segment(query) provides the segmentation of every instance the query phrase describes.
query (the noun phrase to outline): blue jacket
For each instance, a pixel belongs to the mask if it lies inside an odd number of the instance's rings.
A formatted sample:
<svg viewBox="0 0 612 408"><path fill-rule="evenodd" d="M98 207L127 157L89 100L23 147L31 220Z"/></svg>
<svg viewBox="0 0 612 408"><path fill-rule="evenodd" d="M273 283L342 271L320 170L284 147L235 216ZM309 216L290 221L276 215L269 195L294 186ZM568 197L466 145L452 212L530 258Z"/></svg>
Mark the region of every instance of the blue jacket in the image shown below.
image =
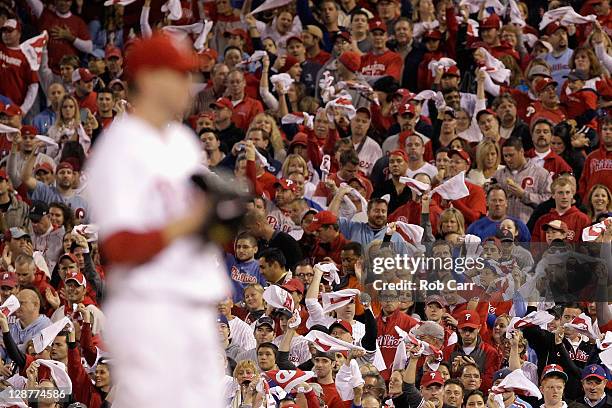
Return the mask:
<svg viewBox="0 0 612 408"><path fill-rule="evenodd" d="M492 220L488 217L482 217L470 225L465 233L478 236L482 240L495 235L498 228L501 222ZM531 241L531 235L529 230L524 222L517 218L508 216L507 218L513 220L519 233L518 236L518 242L523 243Z"/></svg>

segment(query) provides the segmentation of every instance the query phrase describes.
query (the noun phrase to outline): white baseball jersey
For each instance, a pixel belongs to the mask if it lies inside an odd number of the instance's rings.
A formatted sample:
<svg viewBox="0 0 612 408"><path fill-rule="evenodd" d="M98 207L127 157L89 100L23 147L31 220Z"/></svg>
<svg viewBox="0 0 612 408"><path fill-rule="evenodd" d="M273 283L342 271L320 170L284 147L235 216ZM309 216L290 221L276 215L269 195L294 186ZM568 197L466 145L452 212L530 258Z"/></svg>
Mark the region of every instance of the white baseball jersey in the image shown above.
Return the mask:
<svg viewBox="0 0 612 408"><path fill-rule="evenodd" d="M172 220L187 216L195 189L190 180L191 175L201 171L201 149L195 136L186 126L176 123L170 124L163 130L157 129L135 116L125 115L118 119L104 132L88 162L88 199L91 204L93 220L100 226L101 241L119 232L143 233L161 229ZM112 292L131 293L133 297L158 296L175 297L177 301L216 303L232 292L218 248L211 244L204 244L196 235L176 240L147 262L139 265L115 266L115 271L109 275L109 284Z"/></svg>
<svg viewBox="0 0 612 408"><path fill-rule="evenodd" d="M357 145L353 145L356 150L357 151L360 163L359 166L359 170L363 172L366 176L370 175L373 167L377 160L381 158L383 154L381 148L378 143L368 136L366 136L365 140L362 145L358 144Z"/></svg>
<svg viewBox="0 0 612 408"><path fill-rule="evenodd" d="M229 321L230 335L233 344L237 344L244 350L249 350L254 348L257 346L256 341L254 337L254 331L252 327L248 324L239 318L235 317Z"/></svg>

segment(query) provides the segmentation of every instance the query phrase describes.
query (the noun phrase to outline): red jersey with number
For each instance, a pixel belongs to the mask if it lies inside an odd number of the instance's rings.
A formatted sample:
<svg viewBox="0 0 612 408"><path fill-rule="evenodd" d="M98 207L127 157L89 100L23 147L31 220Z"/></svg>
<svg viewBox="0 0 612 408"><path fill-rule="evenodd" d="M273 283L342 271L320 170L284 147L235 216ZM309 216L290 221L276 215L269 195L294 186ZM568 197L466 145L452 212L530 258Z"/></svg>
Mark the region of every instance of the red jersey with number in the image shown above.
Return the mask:
<svg viewBox="0 0 612 408"><path fill-rule="evenodd" d="M79 17L71 14L67 17L61 17L55 13L45 8L42 13L38 21L39 31L46 30L50 33L49 41L47 46L48 50L49 66L55 74L59 74L59 63L62 57L66 55L78 55L79 51L73 44L66 40L60 39L54 39L51 33L53 27L63 27L68 28L75 37L85 41L91 39L87 26L83 20Z"/></svg>
<svg viewBox="0 0 612 408"><path fill-rule="evenodd" d="M387 49L383 54L377 55L371 52L362 56L361 61L361 74L368 76L377 76L390 75L399 81L403 66L403 61L400 55Z"/></svg>
<svg viewBox="0 0 612 408"><path fill-rule="evenodd" d="M18 48L11 49L4 44L0 42L0 79L0 94L10 98L13 103L17 105L23 104L27 91L29 85L38 82L38 76L36 72L32 71L29 64L22 51Z"/></svg>

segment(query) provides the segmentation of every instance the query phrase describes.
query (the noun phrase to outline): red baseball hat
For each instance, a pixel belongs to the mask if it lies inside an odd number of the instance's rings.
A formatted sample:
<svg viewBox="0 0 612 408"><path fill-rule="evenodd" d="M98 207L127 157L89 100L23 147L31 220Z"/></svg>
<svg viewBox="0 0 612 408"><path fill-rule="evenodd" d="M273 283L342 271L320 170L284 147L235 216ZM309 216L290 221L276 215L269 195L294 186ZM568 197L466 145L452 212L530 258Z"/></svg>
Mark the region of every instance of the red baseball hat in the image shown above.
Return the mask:
<svg viewBox="0 0 612 408"><path fill-rule="evenodd" d="M86 287L86 280L84 276L81 272L68 272L64 280L64 282L68 282L68 281L72 280L77 282L79 286L83 286Z"/></svg>
<svg viewBox="0 0 612 408"><path fill-rule="evenodd" d="M216 61L218 57L218 52L215 50L211 48L205 48L198 52L198 56L202 59L208 58L212 60L212 61Z"/></svg>
<svg viewBox="0 0 612 408"><path fill-rule="evenodd" d="M446 76L453 76L460 77L460 72L457 66L456 65L452 65L454 66L446 67L444 70L443 77Z"/></svg>
<svg viewBox="0 0 612 408"><path fill-rule="evenodd" d="M376 30L382 30L383 32L387 32L387 25L380 19L376 18L369 21L369 28L370 32L372 32Z"/></svg>
<svg viewBox="0 0 612 408"><path fill-rule="evenodd" d="M483 20L479 25L479 29L499 29L501 26L501 21L498 15L494 14L491 14L491 15Z"/></svg>
<svg viewBox="0 0 612 408"><path fill-rule="evenodd" d="M279 70L280 73L284 73L288 72L291 68L297 64L300 64L300 61L295 57L291 55L287 55L284 64Z"/></svg>
<svg viewBox="0 0 612 408"><path fill-rule="evenodd" d="M289 149L297 145L301 145L307 147L308 145L308 137L305 133L301 132L297 132L294 136L289 145Z"/></svg>
<svg viewBox="0 0 612 408"><path fill-rule="evenodd" d="M129 78L133 78L140 70L150 69L165 68L180 72L188 72L198 68L198 63L197 58L192 49L177 43L168 35L162 33L158 33L149 38L136 41L131 47L130 51L126 57L126 73Z"/></svg>
<svg viewBox="0 0 612 408"><path fill-rule="evenodd" d="M34 174L35 174L42 170L43 171L53 174L55 172L54 171L51 165L47 162L40 162L34 169Z"/></svg>
<svg viewBox="0 0 612 408"><path fill-rule="evenodd" d="M112 46L110 46L106 48L105 53L105 58L107 59L115 57L116 58L122 58L122 53L120 49L116 47Z"/></svg>
<svg viewBox="0 0 612 408"><path fill-rule="evenodd" d="M282 178L275 182L274 184L274 188L281 188L284 190L290 190L295 192L297 189L297 185L291 180L283 178Z"/></svg>
<svg viewBox="0 0 612 408"><path fill-rule="evenodd" d="M23 113L19 106L14 104L6 104L8 105L4 105L1 112L7 115L8 116L21 116L24 114Z"/></svg>
<svg viewBox="0 0 612 408"><path fill-rule="evenodd" d="M210 104L210 108L226 108L232 110L233 110L233 104L228 98L222 97L220 98L219 98L214 102Z"/></svg>
<svg viewBox="0 0 612 408"><path fill-rule="evenodd" d="M460 313L458 317L458 324L457 326L459 330L465 327L472 328L476 329L481 327L480 317L476 311L469 310L465 310Z"/></svg>
<svg viewBox="0 0 612 408"><path fill-rule="evenodd" d="M332 331L334 327L339 327L346 331L350 334L352 335L353 333L352 327L350 323L348 321L339 319L332 323L328 329L330 333Z"/></svg>
<svg viewBox="0 0 612 408"><path fill-rule="evenodd" d="M9 177L7 173L4 169L0 169L0 180L4 180L8 181L9 179Z"/></svg>
<svg viewBox="0 0 612 408"><path fill-rule="evenodd" d="M65 253L61 255L58 260L58 263L62 261L63 259L67 258L71 260L72 262L77 263L78 263L78 261L74 254L70 253Z"/></svg>
<svg viewBox="0 0 612 408"><path fill-rule="evenodd" d="M61 170L65 169L69 169L73 171L74 171L74 168L72 164L66 161L63 161L57 166L56 171L58 172Z"/></svg>
<svg viewBox="0 0 612 408"><path fill-rule="evenodd" d="M545 31L547 35L551 35L559 29L563 29L566 31L567 31L567 27L562 25L558 22L552 22L546 26L546 30Z"/></svg>
<svg viewBox="0 0 612 408"><path fill-rule="evenodd" d="M542 372L541 378L540 381L549 376L557 376L563 378L566 382L568 381L568 377L563 368L563 367L557 364L552 364L545 366Z"/></svg>
<svg viewBox="0 0 612 408"><path fill-rule="evenodd" d="M88 82L92 81L95 77L88 69L84 68L77 68L79 69L73 71L72 76L72 82L74 83L79 81L80 80L84 80L82 81Z"/></svg>
<svg viewBox="0 0 612 408"><path fill-rule="evenodd" d="M286 40L286 45L288 46L291 41L296 40L301 43L303 43L303 41L302 37L297 35L294 35L290 37Z"/></svg>
<svg viewBox="0 0 612 408"><path fill-rule="evenodd" d="M448 154L449 158L450 158L455 155L456 155L460 156L463 160L467 162L468 166L471 166L472 161L469 155L466 151L462 150L456 150L452 149L454 150L450 150Z"/></svg>
<svg viewBox="0 0 612 408"><path fill-rule="evenodd" d="M332 225L338 223L338 218L333 212L326 210L320 211L316 214L315 214L311 223L308 227L309 231L313 232L317 230L324 225Z"/></svg>
<svg viewBox="0 0 612 408"><path fill-rule="evenodd" d="M429 385L435 384L444 385L445 382L444 379L439 371L433 371L429 372L424 372L421 380L421 386L426 387L431 386Z"/></svg>
<svg viewBox="0 0 612 408"><path fill-rule="evenodd" d="M404 161L408 162L409 160L407 153L403 150L399 149L395 149L389 153L389 157L390 156L394 155L402 157L404 160Z"/></svg>
<svg viewBox="0 0 612 408"><path fill-rule="evenodd" d="M25 125L21 127L20 132L23 135L34 136L38 134L38 130L33 126L29 125Z"/></svg>
<svg viewBox="0 0 612 408"><path fill-rule="evenodd" d="M536 93L539 93L545 90L548 86L552 85L556 87L559 84L551 78L542 78L536 82L535 89Z"/></svg>
<svg viewBox="0 0 612 408"><path fill-rule="evenodd" d="M303 295L305 290L304 284L303 283L300 279L296 278L292 278L283 285L281 287L287 291L291 293L296 291Z"/></svg>
<svg viewBox="0 0 612 408"><path fill-rule="evenodd" d="M478 121L482 115L489 114L495 116L493 117L497 117L497 113L493 110L489 108L485 109L483 109L478 112L476 116L476 120Z"/></svg>
<svg viewBox="0 0 612 408"><path fill-rule="evenodd" d="M434 30L430 30L426 32L423 36L424 39L428 39L441 40L442 38L442 34L439 30L435 29Z"/></svg>
<svg viewBox="0 0 612 408"><path fill-rule="evenodd" d="M17 285L16 275L14 273L4 272L0 277L0 287L3 286L7 286L13 288Z"/></svg>
<svg viewBox="0 0 612 408"><path fill-rule="evenodd" d="M339 57L339 61L351 72L356 72L360 69L361 65L361 56L355 52L351 51L346 51Z"/></svg>
<svg viewBox="0 0 612 408"><path fill-rule="evenodd" d="M398 113L399 115L408 114L416 115L416 111L414 105L413 105L409 103L403 103L398 109Z"/></svg>

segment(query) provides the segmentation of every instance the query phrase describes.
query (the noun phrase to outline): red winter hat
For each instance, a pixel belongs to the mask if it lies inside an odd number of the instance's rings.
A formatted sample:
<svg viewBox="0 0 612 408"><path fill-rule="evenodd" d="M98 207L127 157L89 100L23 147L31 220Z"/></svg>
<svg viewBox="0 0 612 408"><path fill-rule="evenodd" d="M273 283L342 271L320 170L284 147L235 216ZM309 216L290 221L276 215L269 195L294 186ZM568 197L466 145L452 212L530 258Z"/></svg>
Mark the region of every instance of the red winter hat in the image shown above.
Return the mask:
<svg viewBox="0 0 612 408"><path fill-rule="evenodd" d="M180 72L188 72L198 68L198 63L197 58L192 50L177 43L168 35L161 33L156 33L152 37L136 41L130 50L126 57L126 72L129 78L133 78L142 70L164 68Z"/></svg>
<svg viewBox="0 0 612 408"><path fill-rule="evenodd" d="M380 19L376 18L369 21L369 29L371 33L375 30L382 30L383 32L387 32L387 28L386 24Z"/></svg>
<svg viewBox="0 0 612 408"><path fill-rule="evenodd" d="M351 51L346 51L339 57L339 61L351 72L356 72L360 69L361 65L361 56L355 52Z"/></svg>
<svg viewBox="0 0 612 408"><path fill-rule="evenodd" d="M495 14L491 14L491 15L482 21L479 26L479 29L499 29L501 25L501 21L499 17Z"/></svg>
<svg viewBox="0 0 612 408"><path fill-rule="evenodd" d="M334 327L339 327L346 331L350 334L352 335L353 333L352 327L350 323L348 321L338 319L340 320L337 320L329 326L330 327L328 329L330 333L332 331Z"/></svg>
<svg viewBox="0 0 612 408"><path fill-rule="evenodd" d="M469 310L465 310L459 314L458 319L458 324L457 326L459 330L466 327L475 329L480 328L481 324L480 317L476 311Z"/></svg>
<svg viewBox="0 0 612 408"><path fill-rule="evenodd" d="M324 225L328 225L337 224L338 222L337 216L331 211L323 210L325 211L320 211L316 214L315 214L311 223L308 227L309 231L313 232L317 230Z"/></svg>

